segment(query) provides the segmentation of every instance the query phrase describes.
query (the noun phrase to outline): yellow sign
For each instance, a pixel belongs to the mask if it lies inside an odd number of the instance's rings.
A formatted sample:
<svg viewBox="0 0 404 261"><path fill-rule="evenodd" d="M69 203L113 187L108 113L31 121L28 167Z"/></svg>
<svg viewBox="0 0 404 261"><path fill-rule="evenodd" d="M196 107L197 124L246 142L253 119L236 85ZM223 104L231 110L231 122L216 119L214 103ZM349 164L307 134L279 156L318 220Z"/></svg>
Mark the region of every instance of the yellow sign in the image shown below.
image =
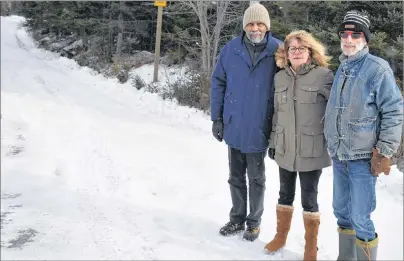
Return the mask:
<svg viewBox="0 0 404 261"><path fill-rule="evenodd" d="M166 7L167 5L167 1L154 1L154 6L161 7Z"/></svg>

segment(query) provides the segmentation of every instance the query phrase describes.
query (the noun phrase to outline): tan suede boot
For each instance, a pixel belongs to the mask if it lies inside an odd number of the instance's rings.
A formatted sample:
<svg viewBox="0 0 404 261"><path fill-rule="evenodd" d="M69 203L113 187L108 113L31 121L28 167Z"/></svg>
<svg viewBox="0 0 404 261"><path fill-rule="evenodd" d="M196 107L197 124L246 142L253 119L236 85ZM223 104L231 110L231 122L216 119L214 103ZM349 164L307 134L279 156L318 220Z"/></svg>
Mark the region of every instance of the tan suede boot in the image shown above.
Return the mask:
<svg viewBox="0 0 404 261"><path fill-rule="evenodd" d="M320 213L318 212L305 212L304 210L303 215L305 230L305 246L304 261L310 261L317 260L317 238L319 229L320 221Z"/></svg>
<svg viewBox="0 0 404 261"><path fill-rule="evenodd" d="M283 247L286 243L287 236L291 226L291 222L293 214L294 208L293 206L282 205L278 204L276 208L277 222L277 232L273 240L266 245L265 249L270 252L276 251Z"/></svg>

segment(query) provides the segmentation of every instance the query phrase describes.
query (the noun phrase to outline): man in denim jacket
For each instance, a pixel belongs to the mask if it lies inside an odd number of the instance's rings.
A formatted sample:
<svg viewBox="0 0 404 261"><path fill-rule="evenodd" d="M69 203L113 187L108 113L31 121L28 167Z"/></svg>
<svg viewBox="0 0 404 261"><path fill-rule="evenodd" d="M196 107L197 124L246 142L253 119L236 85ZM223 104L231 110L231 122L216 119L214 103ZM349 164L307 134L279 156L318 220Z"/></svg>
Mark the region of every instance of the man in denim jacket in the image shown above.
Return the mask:
<svg viewBox="0 0 404 261"><path fill-rule="evenodd" d="M337 219L339 235L339 253L338 260L376 260L377 256L378 238L374 225L370 217L376 206L375 184L378 175L383 172L388 176L390 169L390 159L399 147L403 125L403 98L397 85L392 71L388 63L379 57L370 54L367 44L370 36L369 26L370 22L367 16L356 11L349 11L338 29L343 53L340 57L341 63L336 73L325 115L325 135L329 152L333 160L333 203L334 213Z"/></svg>

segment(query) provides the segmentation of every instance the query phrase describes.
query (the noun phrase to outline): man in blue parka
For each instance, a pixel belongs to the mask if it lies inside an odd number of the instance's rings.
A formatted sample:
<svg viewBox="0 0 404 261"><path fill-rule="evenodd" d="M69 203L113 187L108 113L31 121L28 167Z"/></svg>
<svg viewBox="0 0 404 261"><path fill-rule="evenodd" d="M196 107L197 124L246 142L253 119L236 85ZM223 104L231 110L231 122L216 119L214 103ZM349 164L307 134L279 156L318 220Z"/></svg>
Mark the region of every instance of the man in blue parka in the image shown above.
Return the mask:
<svg viewBox="0 0 404 261"><path fill-rule="evenodd" d="M268 146L268 141L271 130L271 120L273 112L273 81L276 71L275 54L281 42L270 34L270 19L267 9L262 5L257 3L250 6L246 9L243 19L243 27L244 31L241 36L231 40L221 50L212 76L211 89L211 119L213 123L212 129L214 137L220 141L224 140L228 147L228 154L230 174L228 182L230 186L232 205L229 216L229 222L220 229L220 234L225 236L244 231L243 239L253 241L259 236L261 219L263 211L265 184L265 166L264 161ZM249 213L247 216L247 194L246 173L248 173L249 187Z"/></svg>

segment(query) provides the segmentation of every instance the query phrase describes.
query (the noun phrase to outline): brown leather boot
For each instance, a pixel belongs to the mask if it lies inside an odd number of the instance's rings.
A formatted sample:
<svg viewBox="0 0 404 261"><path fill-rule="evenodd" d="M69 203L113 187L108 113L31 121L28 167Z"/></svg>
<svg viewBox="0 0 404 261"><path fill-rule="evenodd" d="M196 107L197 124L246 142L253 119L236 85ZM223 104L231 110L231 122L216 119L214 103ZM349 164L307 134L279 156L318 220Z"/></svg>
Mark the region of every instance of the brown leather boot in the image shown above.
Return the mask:
<svg viewBox="0 0 404 261"><path fill-rule="evenodd" d="M317 238L319 229L320 221L320 213L318 212L305 212L304 210L303 215L305 230L305 246L304 261L313 261L317 260Z"/></svg>
<svg viewBox="0 0 404 261"><path fill-rule="evenodd" d="M287 236L290 229L294 208L293 206L282 205L278 204L276 208L277 222L277 232L273 240L266 245L265 249L270 252L276 251L283 247L286 243Z"/></svg>

